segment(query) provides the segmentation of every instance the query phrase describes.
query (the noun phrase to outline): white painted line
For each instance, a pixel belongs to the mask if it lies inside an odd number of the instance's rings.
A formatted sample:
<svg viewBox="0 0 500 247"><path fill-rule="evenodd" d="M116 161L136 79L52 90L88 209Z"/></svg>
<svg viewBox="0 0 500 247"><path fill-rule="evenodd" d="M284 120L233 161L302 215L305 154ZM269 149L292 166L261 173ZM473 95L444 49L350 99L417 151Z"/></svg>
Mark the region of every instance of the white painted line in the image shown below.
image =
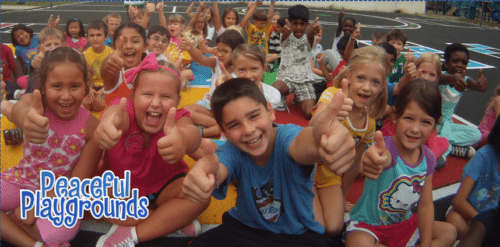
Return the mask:
<svg viewBox="0 0 500 247"><path fill-rule="evenodd" d="M457 182L457 183L452 184L436 189L433 190L433 200L436 201L449 196L452 195L456 194L460 186L461 182Z"/></svg>
<svg viewBox="0 0 500 247"><path fill-rule="evenodd" d="M469 126L477 129L479 127L474 124L455 114L453 114L453 117L459 121Z"/></svg>
<svg viewBox="0 0 500 247"><path fill-rule="evenodd" d="M177 6L174 6L172 12L173 13L177 12L176 11Z"/></svg>

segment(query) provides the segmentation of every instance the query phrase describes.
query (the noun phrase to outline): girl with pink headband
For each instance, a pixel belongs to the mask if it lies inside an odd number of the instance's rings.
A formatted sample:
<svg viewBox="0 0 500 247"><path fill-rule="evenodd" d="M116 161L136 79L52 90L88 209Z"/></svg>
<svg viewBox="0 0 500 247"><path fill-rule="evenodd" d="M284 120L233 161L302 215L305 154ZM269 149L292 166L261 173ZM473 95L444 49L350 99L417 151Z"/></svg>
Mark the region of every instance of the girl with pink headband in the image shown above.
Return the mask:
<svg viewBox="0 0 500 247"><path fill-rule="evenodd" d="M182 109L176 110L180 100L181 81L177 69L166 66L158 65L155 54L151 53L144 59L140 65L128 71L125 75L126 81L132 83L132 90L124 83L119 88L130 95L127 99L116 97L103 114L100 123L96 129L94 137L100 148L106 150L103 161L102 173L107 170L113 171L116 176L123 178L126 170L131 170L131 189L139 188L139 196L146 196L149 200L149 215L146 219L138 220L130 218L125 221L114 219L105 219L114 224L109 232L99 239L97 246L114 246L120 244L127 243L131 246L140 242L147 241L170 233L179 229L186 235L194 236L201 231L200 226L196 219L208 206L208 202L202 205L193 203L183 197L181 188L185 176L189 170L183 159L184 155L193 153L200 147L201 135L197 128L191 123L189 111Z"/></svg>

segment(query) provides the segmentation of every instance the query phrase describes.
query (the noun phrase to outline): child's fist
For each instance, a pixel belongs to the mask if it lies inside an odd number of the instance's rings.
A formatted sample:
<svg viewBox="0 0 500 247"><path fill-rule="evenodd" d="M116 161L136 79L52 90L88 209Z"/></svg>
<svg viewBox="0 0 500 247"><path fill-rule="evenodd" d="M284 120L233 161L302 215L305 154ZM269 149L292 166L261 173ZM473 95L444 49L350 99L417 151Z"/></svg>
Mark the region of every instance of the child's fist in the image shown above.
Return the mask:
<svg viewBox="0 0 500 247"><path fill-rule="evenodd" d="M101 72L106 70L105 76L108 75L112 77L114 77L120 73L125 64L123 57L124 53L124 39L123 37L119 37L116 41L115 49L108 57L106 62L102 64ZM105 80L109 78L103 78ZM103 73L100 74L103 75Z"/></svg>
<svg viewBox="0 0 500 247"><path fill-rule="evenodd" d="M352 39L356 40L361 37L361 33L360 31L362 26L361 23L358 23L358 26L356 30L352 33L351 38Z"/></svg>
<svg viewBox="0 0 500 247"><path fill-rule="evenodd" d="M361 163L362 163L363 174L370 179L375 180L379 177L385 166L389 160L388 154L390 155L386 149L384 139L381 131L376 131L374 138L375 144L371 145L368 149L363 155Z"/></svg>
<svg viewBox="0 0 500 247"><path fill-rule="evenodd" d="M128 11L129 17L132 19L136 18L135 17L138 12L138 11L136 6L130 5Z"/></svg>
<svg viewBox="0 0 500 247"><path fill-rule="evenodd" d="M218 158L215 152L215 148L212 141L208 139L202 139L201 147L204 153L204 157L197 161L191 170L186 176L183 182L182 190L185 196L191 201L195 203L202 203L205 201L210 199L213 190L217 185L216 177L219 166Z"/></svg>
<svg viewBox="0 0 500 247"><path fill-rule="evenodd" d="M157 12L163 12L164 7L164 3L165 2L161 1L156 5L156 9L159 11Z"/></svg>
<svg viewBox="0 0 500 247"><path fill-rule="evenodd" d="M479 91L484 92L487 90L488 86L488 82L486 78L483 74L482 69L480 69L477 75L477 82L479 87Z"/></svg>
<svg viewBox="0 0 500 247"><path fill-rule="evenodd" d="M416 65L412 62L406 62L404 66L404 70L405 74L407 74L409 78L407 79L412 80L417 78L417 72Z"/></svg>
<svg viewBox="0 0 500 247"><path fill-rule="evenodd" d="M23 126L23 132L25 136L27 141L32 142L30 143L40 144L44 143L48 135L49 125L49 119L44 116L44 110L42 102L41 94L39 90L35 90L33 93L33 100L29 109L24 119Z"/></svg>
<svg viewBox="0 0 500 247"><path fill-rule="evenodd" d="M176 108L172 107L168 112L166 121L164 127L164 136L159 139L157 143L159 154L162 156L163 160L169 164L174 164L181 160L186 153L186 145L185 141L182 137L181 133L175 122Z"/></svg>
<svg viewBox="0 0 500 247"><path fill-rule="evenodd" d="M150 17L152 16L152 15L155 11L155 4L153 3L147 3L146 6L146 15Z"/></svg>
<svg viewBox="0 0 500 247"><path fill-rule="evenodd" d="M43 60L44 56L44 51L43 44L40 44L39 47L40 52L36 55L35 56L31 62L31 66L34 68L39 68L41 65L41 61Z"/></svg>
<svg viewBox="0 0 500 247"><path fill-rule="evenodd" d="M339 18L343 18L345 14L345 9L343 6L339 14Z"/></svg>
<svg viewBox="0 0 500 247"><path fill-rule="evenodd" d="M124 121L123 116L128 113L126 112L127 100L126 98L121 98L120 102L116 107L115 111L108 115L104 118L102 118L99 124L94 132L94 139L100 148L104 150L109 150L113 148L117 144L121 138L122 134L122 130L120 128Z"/></svg>
<svg viewBox="0 0 500 247"><path fill-rule="evenodd" d="M324 56L323 53L318 53L316 56L316 61L320 64L324 63L323 62L323 60Z"/></svg>
<svg viewBox="0 0 500 247"><path fill-rule="evenodd" d="M351 98L347 97L348 93L348 89L349 81L347 78L343 78L341 82L341 87L342 91L346 96L344 99L343 105L342 106L336 116L338 121L343 121L349 114L352 109L353 104L353 100Z"/></svg>

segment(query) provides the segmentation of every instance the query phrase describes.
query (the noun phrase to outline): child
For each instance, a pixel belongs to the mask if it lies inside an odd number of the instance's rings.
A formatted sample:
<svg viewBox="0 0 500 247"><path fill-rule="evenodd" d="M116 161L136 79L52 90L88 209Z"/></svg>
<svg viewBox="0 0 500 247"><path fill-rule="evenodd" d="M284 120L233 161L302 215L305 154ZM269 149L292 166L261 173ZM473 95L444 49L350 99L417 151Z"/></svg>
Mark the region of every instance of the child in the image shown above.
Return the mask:
<svg viewBox="0 0 500 247"><path fill-rule="evenodd" d="M344 20L343 18L345 14L345 10L344 6L339 14L338 25L338 26L332 47L332 50L335 50L337 48L337 44L343 36L350 35L353 33L356 27L356 22L354 18L347 18ZM340 53L337 53L338 58L341 59ZM357 41L356 44L357 46Z"/></svg>
<svg viewBox="0 0 500 247"><path fill-rule="evenodd" d="M187 47L180 46L190 53L194 61L201 65L212 69L212 74L210 90L204 97L204 98L191 105L186 106L185 109L191 112L191 118L194 124L201 127L202 137L208 137L219 136L221 132L218 127L213 115L211 111L210 102L214 90L215 90L218 77L222 74L220 63L222 63L227 73L231 73L234 78L237 75L233 73L234 70L232 60L232 56L236 48L245 43L243 38L236 30L228 30L216 38L216 55L212 57L207 57L197 49L192 46L190 42L185 42Z"/></svg>
<svg viewBox="0 0 500 247"><path fill-rule="evenodd" d="M455 124L452 119L453 114L462 94L458 89L457 83L453 86L440 84L439 86L443 99L443 119L437 128L439 136L449 139L450 147L444 155L446 156L451 153L452 155L464 158L470 158L474 155L475 149L471 146L481 140L481 134L479 130L464 124ZM444 53L444 67L448 78L452 77L457 80L454 82L459 82L458 78L466 82L467 87L475 91L485 92L488 86L487 80L482 74L482 70L480 70L477 77L477 81L465 75L466 68L469 60L469 56L468 49L460 43L455 43L446 47Z"/></svg>
<svg viewBox="0 0 500 247"><path fill-rule="evenodd" d="M84 101L83 105L89 110L93 110L99 112L103 110L105 106L104 93L104 83L100 72L102 63L107 56L113 53L113 49L105 45L105 40L107 39L108 29L106 24L100 20L95 20L90 22L87 28L87 38L91 45L84 53L85 58L89 67L92 68L93 72L92 78L93 82L89 95Z"/></svg>
<svg viewBox="0 0 500 247"><path fill-rule="evenodd" d="M269 52L268 47L269 37L271 33L271 26L272 28L271 19L272 15L273 17L274 5L274 1L271 1L269 11L268 13L261 9L257 10L256 9L259 5L263 5L261 1L254 3L250 2L247 9L248 12L245 17L242 21L241 26L245 28L247 35L248 39L248 43L254 43L258 45L263 48L267 55ZM252 15L254 24L249 23L249 18Z"/></svg>
<svg viewBox="0 0 500 247"><path fill-rule="evenodd" d="M381 32L376 32L372 34L371 40L371 44L374 46L376 46L382 43L383 43L387 42L386 35L385 33Z"/></svg>
<svg viewBox="0 0 500 247"><path fill-rule="evenodd" d="M436 163L433 154L424 144L434 129L441 116L441 97L436 84L420 79L411 82L402 89L393 112L393 118L396 123L396 134L392 137L383 137L379 131L375 135L375 144L369 147L362 160L363 169L366 177L362 196L358 201L350 214L351 220L347 228L346 246L376 246L383 245L388 247L397 246L415 246L419 239L421 246L452 246L456 239L456 231L452 224L434 221L434 209L432 195L432 178Z"/></svg>
<svg viewBox="0 0 500 247"><path fill-rule="evenodd" d="M154 3L146 3L144 8L138 8L135 6L130 6L128 10L128 13L131 18L130 22L133 22L140 25L145 29L149 28L150 24L150 19L152 15L155 11L155 7ZM163 2L160 3L163 5Z"/></svg>
<svg viewBox="0 0 500 247"><path fill-rule="evenodd" d="M83 25L83 24L79 19L75 18L71 18L68 22L67 21L65 33L66 47L69 47L74 48L81 52L83 52L85 49L87 45L87 41L85 37L85 31Z"/></svg>
<svg viewBox="0 0 500 247"><path fill-rule="evenodd" d="M30 72L30 67L32 59L38 54L38 45L39 47L38 35L33 36L33 29L29 28L22 24L17 24L12 28L11 35L11 39L12 43L15 48L15 54L19 62L22 71L24 75L28 75Z"/></svg>
<svg viewBox="0 0 500 247"><path fill-rule="evenodd" d="M6 89L5 87L6 92L9 96L13 95L15 91L22 88L16 84L16 82L18 75L18 71L15 59L14 58L13 53L10 47L0 42L0 51L1 61L0 65L2 70L1 75L2 73L2 80L6 85Z"/></svg>
<svg viewBox="0 0 500 247"><path fill-rule="evenodd" d="M42 122L47 122L48 134L41 142L24 142L24 148L23 157L17 166L3 171L1 175L1 191L3 195L1 207L2 229L2 239L16 246L58 246L64 244L66 247L79 231L80 221L72 228L61 227L57 228L47 219L35 219L33 212L28 212L28 219L20 219L20 189L40 190L40 170L50 170L57 176L78 177L80 181L93 175L94 169L102 152L93 140L94 131L98 124L98 120L85 109L80 106L84 97L88 92L90 79L85 60L82 55L70 48L60 47L47 54L37 73L39 79L37 89L33 95L34 100L32 105L23 109L23 116L39 118ZM20 127L26 129L30 128L25 121ZM5 212L16 211L9 217ZM54 192L50 191L47 196L54 196ZM69 106L61 106L62 102ZM35 238L32 234L39 235Z"/></svg>
<svg viewBox="0 0 500 247"><path fill-rule="evenodd" d="M285 100L287 95L294 92L297 99L301 106L301 109L306 119L310 119L312 115L311 110L314 105L316 100L315 91L312 84L313 78L313 73L311 69L310 55L311 47L314 42L314 36L319 33L319 27L317 23L319 18L317 17L310 28L306 31L309 19L309 12L306 6L299 5L288 8L288 19L287 26L282 37L282 58L273 87L277 88L283 97L281 104L286 106ZM293 30L293 35L290 35L290 25Z"/></svg>
<svg viewBox="0 0 500 247"><path fill-rule="evenodd" d="M195 226L189 224L206 209L209 203L199 204L193 203L183 197L181 190L184 177L189 170L187 165L182 159L186 153L190 154L196 151L200 146L201 136L189 118L189 112L183 109L176 110L180 100L180 93L182 85L179 74L174 67L166 67L158 65L155 54L149 54L139 66L134 69L131 76L133 87L129 98L116 98L106 110L101 118L101 124L97 127L95 137L99 147L105 150L102 172L108 169L114 172L117 176L122 177L125 170L130 170L132 175L130 187L139 189L139 196L147 196L149 200L149 216L143 220L129 219L125 221L107 218L106 220L114 224L110 231L99 239L96 246L129 246L165 235L188 225L191 230ZM128 89L123 83L121 87ZM196 229L197 234L202 229Z"/></svg>
<svg viewBox="0 0 500 247"><path fill-rule="evenodd" d="M201 13L203 13L206 19L206 25L207 29L206 33L205 42L207 44L212 40L215 33L214 18L214 14L212 8L209 6L204 5L204 1L200 3L201 11ZM195 2L192 2L186 11L186 12L190 18L194 18L195 14L191 13L194 6Z"/></svg>
<svg viewBox="0 0 500 247"><path fill-rule="evenodd" d="M195 238L190 246L282 246L286 244L294 246L330 246L331 239L324 234L324 228L314 219L313 208L314 195L312 191L314 168L313 163L322 159L333 172L340 174L349 167L353 156L353 142L346 129L334 118L341 105L344 97L340 92L332 102L328 110L323 112L318 125L303 128L293 125L274 125L274 112L262 93L254 82L243 78L235 78L225 82L215 90L211 102L212 108L218 124L229 141L218 148L216 156L214 149L204 148L205 157L197 162L184 180L183 191L187 198L194 202L201 203L207 201L212 195L218 199L224 198L229 184L236 180L238 184L238 194L236 206L223 216L223 224Z"/></svg>
<svg viewBox="0 0 500 247"><path fill-rule="evenodd" d="M120 14L116 13L111 13L104 17L103 20L106 24L108 28L108 35L106 40L105 43L106 46L112 47L112 42L115 31L121 24L122 19L121 18Z"/></svg>
<svg viewBox="0 0 500 247"><path fill-rule="evenodd" d="M153 52L156 54L156 58L158 61L162 61L169 62L168 59L164 54L164 53L170 42L170 34L166 28L161 26L153 26L148 30L147 39L147 52L148 54Z"/></svg>
<svg viewBox="0 0 500 247"><path fill-rule="evenodd" d="M394 29L386 35L387 42L395 47L397 52L397 56L392 69L390 76L390 83L398 83L401 78L404 74L404 70L403 69L404 65L408 62L412 62L414 57L411 57L413 59L407 59L407 57L410 58L409 56L402 56L402 51L406 44L407 39L406 34L402 30L398 29Z"/></svg>
<svg viewBox="0 0 500 247"><path fill-rule="evenodd" d="M204 6L204 2L200 2L200 5L196 12L194 16L188 24L185 30L184 29L184 34L191 42L196 48L198 47L197 40L199 37L203 37L204 40L205 38L204 34L205 35L207 35L207 20L204 13L202 13L202 10Z"/></svg>
<svg viewBox="0 0 500 247"><path fill-rule="evenodd" d="M118 90L123 82L130 88L132 88L132 81L125 80L127 73L122 71L123 70L127 71L139 65L141 62L146 50L146 36L145 29L141 26L135 23L130 22L120 25L115 32L113 43L115 49L103 62L101 68L101 77L103 78L104 86L104 92L106 104L107 106L117 97L128 97L129 95L125 92Z"/></svg>
<svg viewBox="0 0 500 247"><path fill-rule="evenodd" d="M217 1L213 0L214 21L214 25L218 36L220 36L228 27L239 24L239 20L238 13L233 7L227 7L224 11L222 17L220 17L219 10L218 11Z"/></svg>
<svg viewBox="0 0 500 247"><path fill-rule="evenodd" d="M441 61L438 55L432 52L426 52L421 54L413 65L415 73L414 78L421 78L437 84L441 75ZM424 144L433 152L434 156L438 158L436 168L440 168L444 166L446 162L446 158L442 155L448 150L449 143L446 138L437 136L437 131L433 131L428 139ZM391 117L388 117L382 127L381 131L384 136L392 136L396 134L396 126ZM405 74L401 79L399 83L395 84L393 91L393 95L399 95L400 89L410 82L405 78L411 78L408 74L410 70L405 70Z"/></svg>
<svg viewBox="0 0 500 247"><path fill-rule="evenodd" d="M386 79L390 71L390 64L389 59L384 50L378 47L368 46L354 51L347 67L334 79L333 86L325 90L321 96L317 104L313 110L316 114L324 111L335 94L339 92L341 87L341 82L345 77L350 87L341 91L349 98L353 101L352 109L341 123L348 128L355 141L356 153L356 157L354 163L341 179L342 190L337 192L342 193L345 202L350 188L360 169L360 162L366 145L372 143L375 131L375 119L384 112L387 101L387 88ZM322 212L319 218L324 219L327 232L332 235L337 235L342 229L343 224L338 224L333 228L332 218L327 217L334 208L326 204L327 200L333 196L333 189L331 186L339 185L340 179L320 166L315 176L315 186L318 191L318 196L321 203ZM346 211L350 211L353 208L351 203L346 202ZM310 121L309 125L314 125L315 117Z"/></svg>
<svg viewBox="0 0 500 247"><path fill-rule="evenodd" d="M184 36L185 20L181 15L176 14L169 16L167 29L169 30L171 38L170 39L170 43L165 52L165 56L172 62L181 70L181 76L184 80L188 79L189 80L193 79L193 72L189 69L183 69L191 63L191 58L189 52L186 51L179 48L180 40Z"/></svg>
<svg viewBox="0 0 500 247"><path fill-rule="evenodd" d="M283 28L285 27L286 23L286 18L282 17L275 22L277 23L273 25L273 31L271 35L270 36L269 43L268 45L269 53L266 59L266 63L270 63L274 65L273 66L272 69L276 68L277 69L280 63L281 59L280 60L281 48L281 36L283 32Z"/></svg>
<svg viewBox="0 0 500 247"><path fill-rule="evenodd" d="M471 220L480 213L497 207L500 193L500 181L499 164L500 144L499 140L500 134L500 121L495 121L494 126L488 138L487 145L477 151L477 152L464 168L463 179L460 187L455 196L451 210L447 216L446 221L454 225L457 229L459 239L463 239L469 228Z"/></svg>
<svg viewBox="0 0 500 247"><path fill-rule="evenodd" d="M500 97L498 97L500 94L500 86L497 86L494 90L493 96L490 100L486 107L487 108L483 117L478 127L481 133L481 140L476 146L477 150L478 149L485 145L486 143L487 138L494 125L495 121L500 113Z"/></svg>

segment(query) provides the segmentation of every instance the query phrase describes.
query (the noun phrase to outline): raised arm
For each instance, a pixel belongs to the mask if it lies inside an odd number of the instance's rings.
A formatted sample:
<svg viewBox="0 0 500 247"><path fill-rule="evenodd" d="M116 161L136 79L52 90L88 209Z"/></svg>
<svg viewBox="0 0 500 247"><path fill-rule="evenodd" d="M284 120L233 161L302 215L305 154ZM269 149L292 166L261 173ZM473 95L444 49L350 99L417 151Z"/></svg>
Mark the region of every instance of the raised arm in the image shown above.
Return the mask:
<svg viewBox="0 0 500 247"><path fill-rule="evenodd" d="M354 45L357 41L357 40L361 35L360 30L362 26L361 23L358 23L358 27L352 34L346 46L344 53L346 58L349 59L354 51Z"/></svg>
<svg viewBox="0 0 500 247"><path fill-rule="evenodd" d="M192 17L189 23L185 30L186 31L194 29L195 25L201 14L201 11L204 5L204 2L200 2L200 4L198 8L197 9L196 14L195 12L193 19Z"/></svg>
<svg viewBox="0 0 500 247"><path fill-rule="evenodd" d="M320 32L320 28L318 22L319 21L319 17L316 17L315 19L309 28L308 27L307 34L308 41L309 43L311 48L313 46L315 38L315 34L316 35Z"/></svg>
<svg viewBox="0 0 500 247"><path fill-rule="evenodd" d="M361 166L363 169L363 173L366 177L370 179L375 180L379 177L381 173L385 168L389 167L392 161L392 157L390 153L386 148L382 132L376 130L374 138L375 144L371 145L363 155L361 162Z"/></svg>
<svg viewBox="0 0 500 247"><path fill-rule="evenodd" d="M338 27L336 32L336 36L334 37L339 37L341 35L343 28L343 18L345 13L345 9L343 6L342 9L340 13L339 12Z"/></svg>
<svg viewBox="0 0 500 247"><path fill-rule="evenodd" d="M482 69L480 69L477 75L477 80L475 80L470 77L466 81L469 88L475 91L484 92L482 93L486 92L486 91L488 87L488 82L486 78L482 73Z"/></svg>
<svg viewBox="0 0 500 247"><path fill-rule="evenodd" d="M215 29L216 29L216 32L219 31L222 26L221 19L219 12L218 5L216 0L213 0L213 7L214 17L213 17Z"/></svg>
<svg viewBox="0 0 500 247"><path fill-rule="evenodd" d="M212 69L212 72L215 68L217 60L213 57L207 57L198 49L193 46L193 45L183 33L181 33L181 37L179 45L180 50L185 50L189 52L192 60L203 66L208 67Z"/></svg>
<svg viewBox="0 0 500 247"><path fill-rule="evenodd" d="M193 18L195 16L192 12L193 8L195 4L195 2L192 2L189 6L186 11L186 14L191 18Z"/></svg>
<svg viewBox="0 0 500 247"><path fill-rule="evenodd" d="M155 7L154 3L146 3L145 12L145 14L143 18L139 24L140 25L144 27L146 30L148 27L148 25L150 21L151 17L155 11Z"/></svg>
<svg viewBox="0 0 500 247"><path fill-rule="evenodd" d="M250 18L252 17L255 12L256 8L261 5L262 5L262 2L260 1L255 2L257 3L249 2L247 8L247 12L245 16L239 25L244 29L246 30L246 28L250 26Z"/></svg>
<svg viewBox="0 0 500 247"><path fill-rule="evenodd" d="M271 24L273 15L274 15L274 9L275 1L273 1L275 0L271 1L270 6L268 13L268 23Z"/></svg>
<svg viewBox="0 0 500 247"><path fill-rule="evenodd" d="M163 1L162 1L158 3L156 7L159 13L159 16L160 26L167 28L167 22L163 11L165 6Z"/></svg>
<svg viewBox="0 0 500 247"><path fill-rule="evenodd" d="M116 42L115 50L103 60L101 67L101 76L103 80L104 84L104 91L110 91L115 87L119 80L120 72L125 64L123 59L124 37L119 37Z"/></svg>
<svg viewBox="0 0 500 247"><path fill-rule="evenodd" d="M16 126L22 130L27 141L38 144L44 143L48 135L49 126L49 122L48 118L44 116L44 111L42 103L40 91L36 90L31 94L27 94L22 96L20 100L13 106L12 111L17 113L12 115L12 121Z"/></svg>

